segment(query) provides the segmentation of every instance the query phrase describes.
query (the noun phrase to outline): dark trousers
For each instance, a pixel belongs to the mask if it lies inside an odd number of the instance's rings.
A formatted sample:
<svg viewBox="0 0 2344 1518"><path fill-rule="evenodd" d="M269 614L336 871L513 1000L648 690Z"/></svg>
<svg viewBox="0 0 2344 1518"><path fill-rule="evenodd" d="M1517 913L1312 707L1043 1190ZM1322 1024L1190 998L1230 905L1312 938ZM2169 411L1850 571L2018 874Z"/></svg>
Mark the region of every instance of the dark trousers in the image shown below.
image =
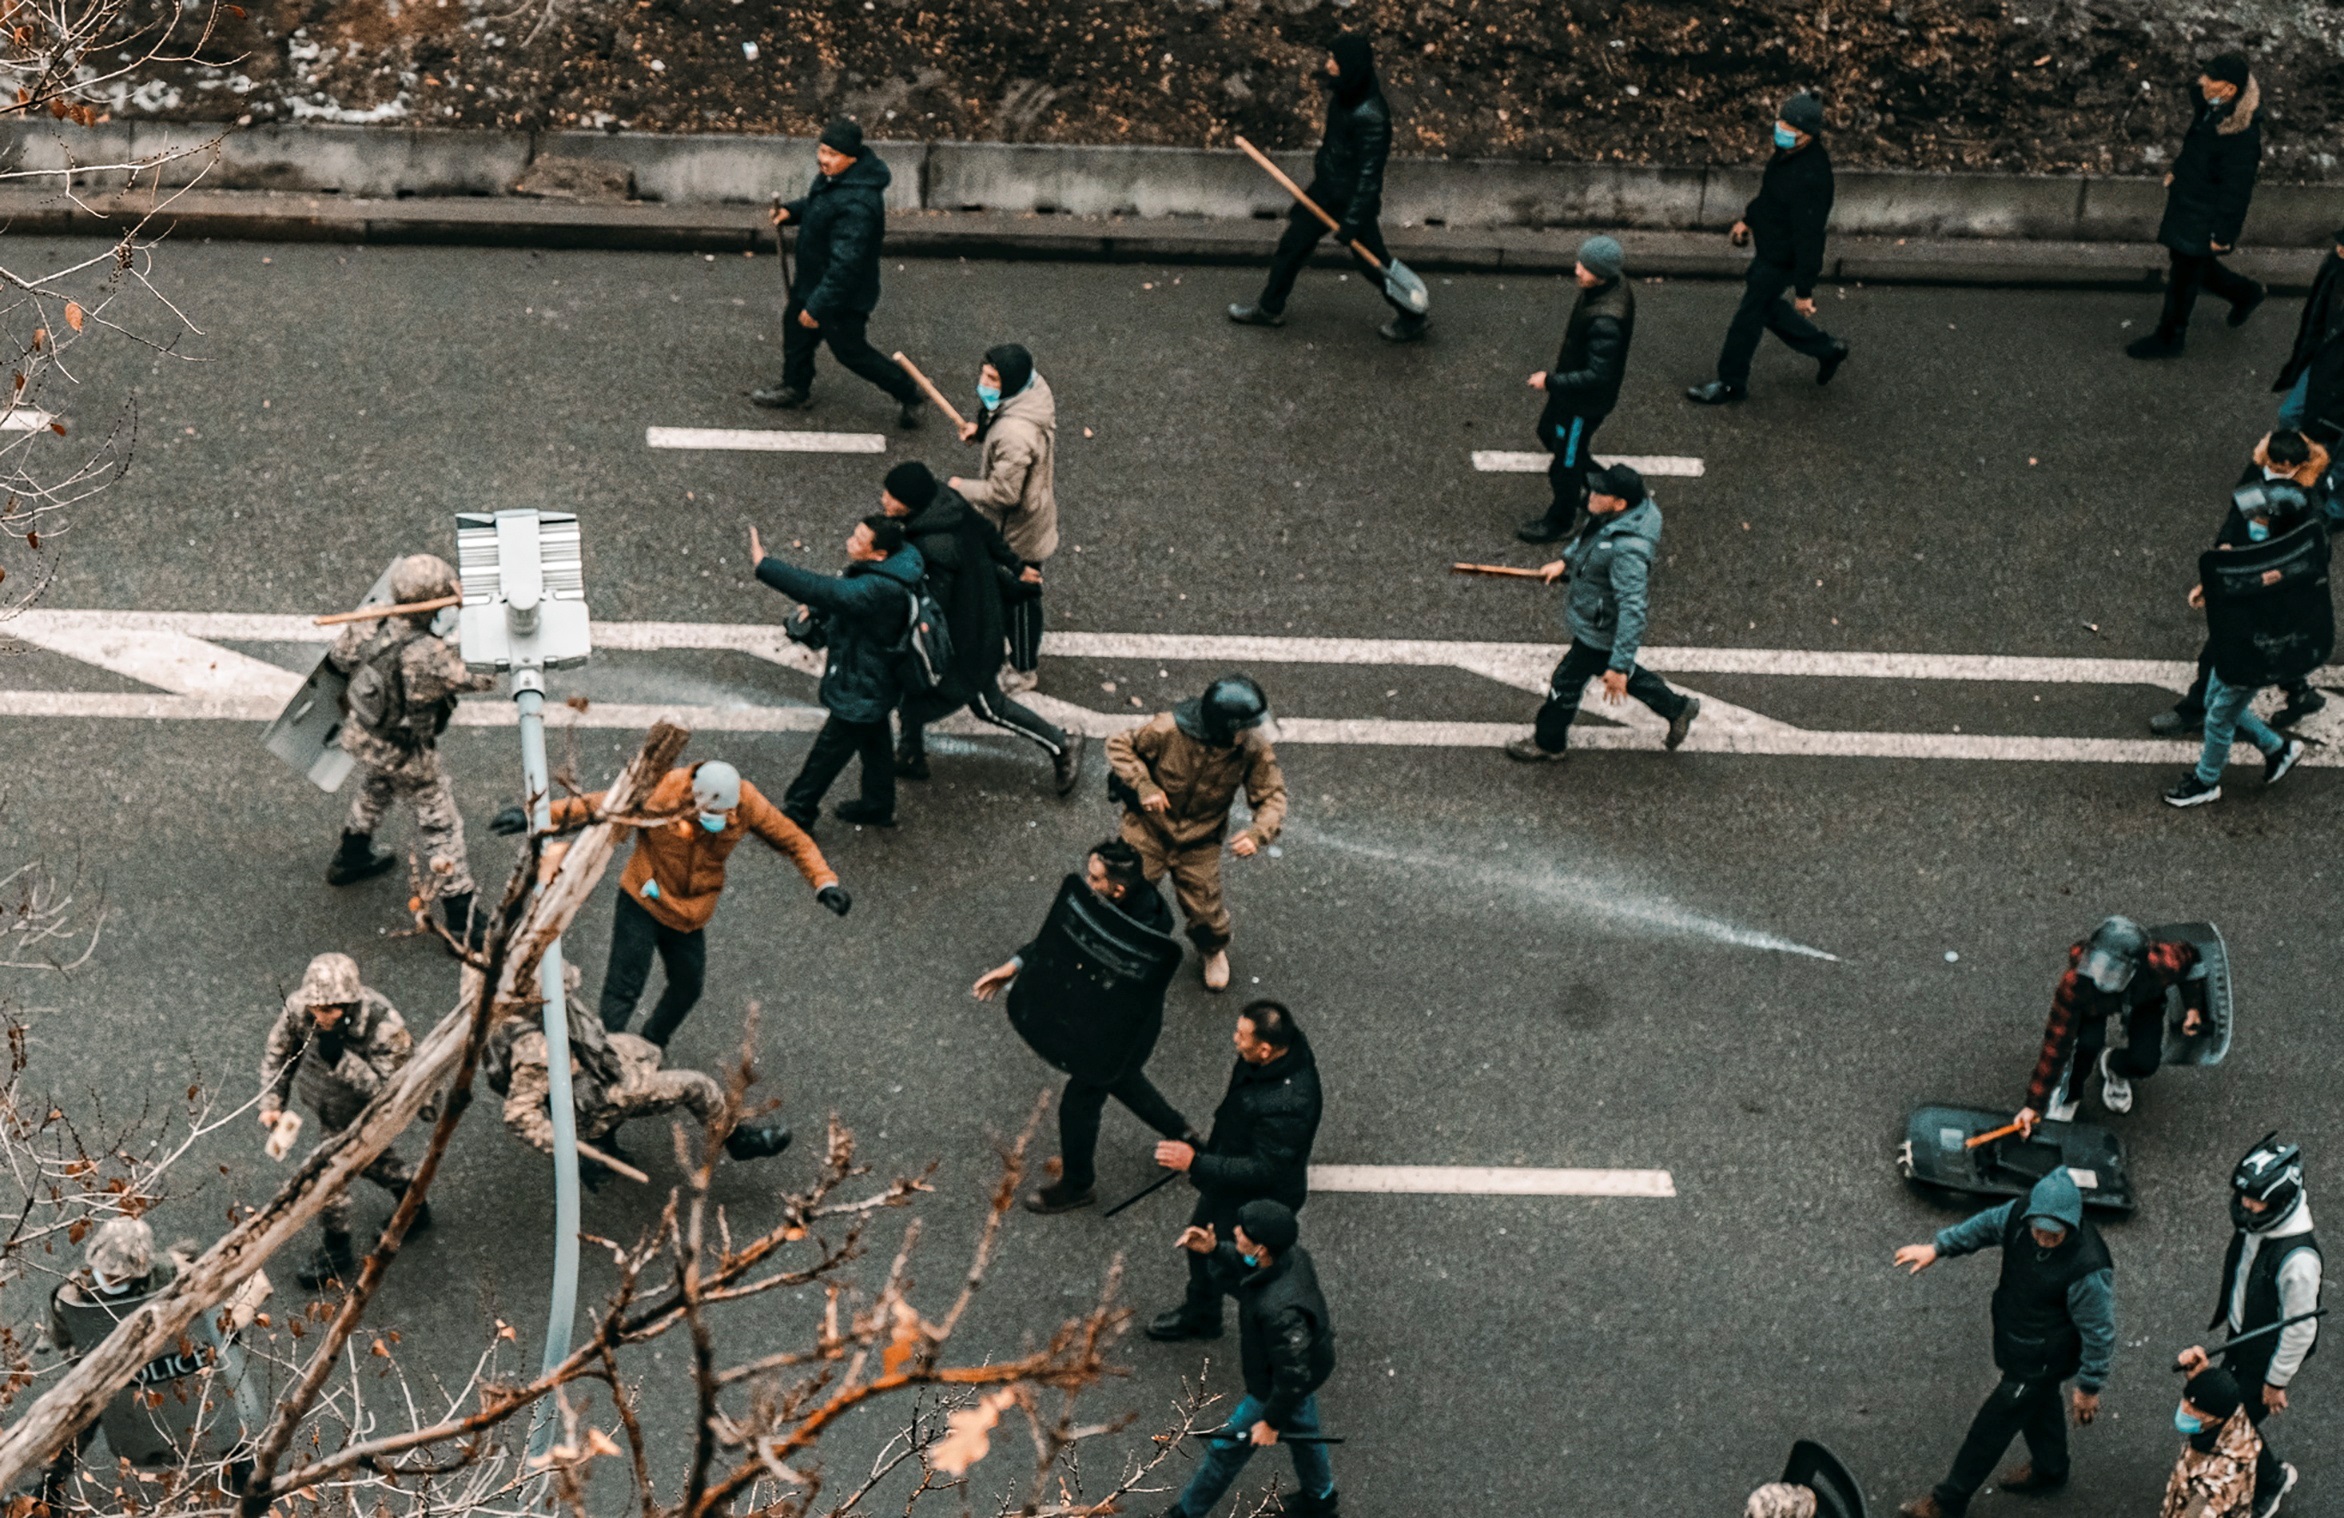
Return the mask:
<svg viewBox="0 0 2344 1518"><path fill-rule="evenodd" d="M1837 339L1796 311L1787 296L1797 279L1792 267L1754 258L1747 272L1744 294L1730 323L1718 360L1717 379L1732 387L1747 387L1753 358L1763 332L1770 331L1796 352L1821 361L1834 351Z"/></svg>
<svg viewBox="0 0 2344 1518"><path fill-rule="evenodd" d="M850 722L832 714L818 733L801 769L784 794L782 811L801 826L809 826L818 816L821 800L850 758L860 757L861 800L871 808L892 818L895 805L895 783L888 721Z"/></svg>
<svg viewBox="0 0 2344 1518"><path fill-rule="evenodd" d="M2114 1073L2127 1080L2139 1080L2154 1074L2161 1064L2164 1026L2164 1003L2160 1000L2133 1013L2122 1035L2124 1042L2109 1061ZM2085 1080L2094 1072L2103 1049L2112 1042L2109 1020L2090 1020L2078 1028L2069 1081L2069 1099L2080 1099Z"/></svg>
<svg viewBox="0 0 2344 1518"><path fill-rule="evenodd" d="M2201 720L2205 714L2208 679L2214 665L2210 639L2201 646L2197 662L2196 674L2188 691L2176 705L2175 710L2183 715ZM2309 678L2299 678L2280 685L2291 705L2306 699L2313 693Z"/></svg>
<svg viewBox="0 0 2344 1518"><path fill-rule="evenodd" d="M1330 234L1323 223L1298 203L1288 215L1288 226L1274 249L1270 270L1258 304L1263 311L1273 314L1282 313L1299 275L1320 240ZM1359 230L1357 241L1387 266L1391 259L1377 224L1371 223ZM1355 266L1378 294L1383 296L1383 275L1346 245ZM1424 320L1385 294L1384 298L1405 321L1412 323ZM1322 207L1327 203L1316 183L1305 192Z"/></svg>
<svg viewBox="0 0 2344 1518"><path fill-rule="evenodd" d="M1584 507L1589 491L1588 476L1594 436L1608 414L1583 415L1560 413L1540 420L1540 443L1552 452L1547 476L1553 498L1543 521L1549 531L1566 531Z"/></svg>
<svg viewBox="0 0 2344 1518"><path fill-rule="evenodd" d="M815 377L815 352L825 342L840 364L889 394L901 404L911 404L919 399L919 390L903 369L874 348L866 337L867 314L836 314L824 320L818 328L808 329L798 321L804 307L794 296L785 307L783 385L810 393Z"/></svg>
<svg viewBox="0 0 2344 1518"><path fill-rule="evenodd" d="M1932 1492L1941 1508L1954 1518L1963 1513L1973 1495L1985 1483L2014 1436L2023 1436L2035 1474L2049 1481L2065 1479L2070 1463L2061 1382L2056 1379L2018 1380L2006 1375L1978 1411L1946 1477Z"/></svg>
<svg viewBox="0 0 2344 1518"><path fill-rule="evenodd" d="M641 1035L663 1048L702 995L705 980L706 942L703 930L683 931L662 924L632 896L622 892L617 899L612 938L599 1004L600 1017L606 1031L625 1031L646 985L651 961L656 951L665 976L665 987Z"/></svg>
<svg viewBox="0 0 2344 1518"><path fill-rule="evenodd" d="M1607 670L1611 656L1609 649L1594 648L1575 639L1554 671L1546 701L1535 716L1535 742L1547 752L1558 752L1567 747L1567 732L1580 707L1586 682ZM1631 668L1627 684L1627 693L1665 719L1672 720L1684 710L1688 698L1672 689L1657 676L1639 665Z"/></svg>
<svg viewBox="0 0 2344 1518"><path fill-rule="evenodd" d="M1030 673L1037 668L1044 627L1043 601L1039 593L1006 602L1005 613L1007 626L1008 662L1013 669Z"/></svg>
<svg viewBox="0 0 2344 1518"><path fill-rule="evenodd" d="M2170 265L2165 300L2159 323L2158 333L2170 337L2184 333L2201 289L2235 304L2254 298L2261 288L2257 283L2226 268L2215 255L2192 255L2170 250Z"/></svg>
<svg viewBox="0 0 2344 1518"><path fill-rule="evenodd" d="M956 694L934 693L906 698L899 712L902 725L902 745L909 752L924 748L923 727L964 707L987 723L1032 741L1055 757L1066 749L1067 733L999 690L997 675L989 675L972 697L962 702Z"/></svg>
<svg viewBox="0 0 2344 1518"><path fill-rule="evenodd" d="M1104 1106L1111 1095L1140 1119L1167 1139L1180 1139L1188 1133L1189 1125L1147 1077L1143 1067L1137 1064L1116 1080L1103 1084L1072 1076L1062 1094L1059 1115L1060 1151L1062 1163L1061 1185L1071 1193L1090 1189L1095 1183L1095 1153Z"/></svg>

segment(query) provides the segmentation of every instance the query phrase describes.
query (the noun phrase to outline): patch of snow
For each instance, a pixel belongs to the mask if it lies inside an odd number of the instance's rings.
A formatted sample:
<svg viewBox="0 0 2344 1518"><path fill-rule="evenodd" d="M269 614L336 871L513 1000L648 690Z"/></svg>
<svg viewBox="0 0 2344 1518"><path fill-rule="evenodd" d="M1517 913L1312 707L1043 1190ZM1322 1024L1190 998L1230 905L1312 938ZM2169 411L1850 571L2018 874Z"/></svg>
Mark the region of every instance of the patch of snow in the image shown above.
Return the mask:
<svg viewBox="0 0 2344 1518"><path fill-rule="evenodd" d="M346 109L330 99L307 101L296 98L285 102L294 120L318 120L338 124L356 125L375 124L402 119L408 115L410 107L408 97L403 93L394 99L366 109Z"/></svg>

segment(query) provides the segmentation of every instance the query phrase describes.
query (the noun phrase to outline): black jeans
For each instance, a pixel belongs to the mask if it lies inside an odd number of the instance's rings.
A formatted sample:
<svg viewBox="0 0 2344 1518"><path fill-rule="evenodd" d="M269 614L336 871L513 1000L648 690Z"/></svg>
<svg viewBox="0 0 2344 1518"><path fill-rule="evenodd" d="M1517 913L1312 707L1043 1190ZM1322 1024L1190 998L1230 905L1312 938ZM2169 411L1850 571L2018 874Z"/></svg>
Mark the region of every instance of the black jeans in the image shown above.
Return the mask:
<svg viewBox="0 0 2344 1518"><path fill-rule="evenodd" d="M802 827L811 825L818 815L822 799L850 758L860 757L860 797L867 806L892 818L895 806L895 783L888 721L851 722L831 714L818 733L801 769L784 794L781 811Z"/></svg>
<svg viewBox="0 0 2344 1518"><path fill-rule="evenodd" d="M2188 691L2176 705L2175 710L2183 716L2203 721L2208 678L2214 666L2210 639L2201 646L2194 679ZM2313 691L2309 681L2307 677L2283 683L2279 688L2285 693L2289 705L2293 705L2309 698Z"/></svg>
<svg viewBox="0 0 2344 1518"><path fill-rule="evenodd" d="M902 743L907 752L924 749L923 727L965 706L970 712L986 722L1034 742L1055 757L1065 750L1068 739L1064 731L1000 691L997 675L990 675L971 698L963 702L944 692L906 698L899 712L903 730Z"/></svg>
<svg viewBox="0 0 2344 1518"><path fill-rule="evenodd" d="M1324 223L1298 203L1289 213L1288 226L1274 249L1270 270L1259 300L1260 309L1271 314L1282 313L1299 275L1319 241L1330 234ZM1345 244L1354 265L1403 320L1414 324L1424 319L1384 293L1383 275ZM1388 267L1391 258L1376 223L1359 229L1357 241ZM1320 206L1327 205L1319 186L1314 184L1305 192Z"/></svg>
<svg viewBox="0 0 2344 1518"><path fill-rule="evenodd" d="M622 892L617 899L610 949L598 1009L605 1030L624 1032L643 992L655 951L665 974L665 987L641 1035L663 1048L702 995L705 980L706 942L703 930L682 931L661 923L633 897Z"/></svg>
<svg viewBox="0 0 2344 1518"><path fill-rule="evenodd" d="M1747 387L1752 362L1763 331L1771 331L1794 351L1821 361L1834 351L1837 340L1797 311L1786 296L1797 280L1792 267L1754 258L1747 272L1744 294L1730 323L1718 360L1718 380L1737 388Z"/></svg>
<svg viewBox="0 0 2344 1518"><path fill-rule="evenodd" d="M1543 524L1550 531L1566 531L1584 507L1589 491L1588 478L1594 435L1609 414L1580 415L1566 412L1540 418L1540 443L1552 452L1547 476L1553 496Z"/></svg>
<svg viewBox="0 0 2344 1518"><path fill-rule="evenodd" d="M1546 700L1536 715L1535 740L1540 748L1555 753L1567 748L1567 732L1580 707L1586 682L1607 670L1612 655L1608 649L1594 648L1575 639L1554 671ZM1638 664L1628 674L1627 693L1665 719L1672 720L1681 713L1689 699Z"/></svg>
<svg viewBox="0 0 2344 1518"><path fill-rule="evenodd" d="M1188 1122L1149 1081L1142 1066L1137 1065L1111 1083L1100 1084L1072 1076L1062 1094L1059 1115L1060 1151L1062 1163L1061 1185L1069 1192L1088 1191L1095 1183L1095 1151L1104 1107L1110 1095L1124 1104L1134 1115L1167 1139L1180 1139L1189 1132Z"/></svg>
<svg viewBox="0 0 2344 1518"><path fill-rule="evenodd" d="M815 377L815 352L825 342L842 365L889 394L901 404L913 404L920 396L916 385L903 370L872 346L866 336L868 314L836 314L824 320L818 328L808 329L798 321L804 305L794 296L785 307L783 385L810 393Z"/></svg>
<svg viewBox="0 0 2344 1518"><path fill-rule="evenodd" d="M1037 592L1008 602L1005 608L1007 626L1008 662L1017 671L1029 673L1036 669L1044 630L1044 614L1042 596Z"/></svg>
<svg viewBox="0 0 2344 1518"><path fill-rule="evenodd" d="M1985 1483L2014 1436L2023 1436L2035 1475L2050 1482L2066 1479L2070 1464L2061 1382L2056 1379L2019 1380L2006 1375L1978 1411L1946 1477L1932 1491L1939 1505L1951 1518L1959 1518L1978 1489Z"/></svg>
<svg viewBox="0 0 2344 1518"><path fill-rule="evenodd" d="M2154 1074L2161 1064L2165 1006L2162 999L2131 1014L2122 1046L2109 1062L2115 1074L2127 1080L2142 1079ZM2086 1079L2094 1072L2103 1049L2111 1043L2108 1020L2085 1021L2078 1029L2069 1079L2069 1099L2079 1099Z"/></svg>
<svg viewBox="0 0 2344 1518"><path fill-rule="evenodd" d="M2258 283L2226 268L2217 256L2187 254L2169 250L2170 267L2164 304L2157 331L2168 338L2184 333L2201 289L2235 304L2254 298L2262 288Z"/></svg>

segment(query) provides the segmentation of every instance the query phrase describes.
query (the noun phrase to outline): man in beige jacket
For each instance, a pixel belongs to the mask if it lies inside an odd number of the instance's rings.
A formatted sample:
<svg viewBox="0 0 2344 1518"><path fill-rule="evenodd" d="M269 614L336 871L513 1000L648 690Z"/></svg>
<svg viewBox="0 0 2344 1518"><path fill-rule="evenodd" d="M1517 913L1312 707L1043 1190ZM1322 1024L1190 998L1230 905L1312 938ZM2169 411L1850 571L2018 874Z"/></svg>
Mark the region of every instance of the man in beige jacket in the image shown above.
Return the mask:
<svg viewBox="0 0 2344 1518"><path fill-rule="evenodd" d="M1035 370L1031 354L1019 344L1002 344L987 350L979 375L980 420L964 424L962 440L982 443L978 477L949 479L949 485L999 529L1012 549L1030 565L1040 566L1059 546L1054 486L1055 401L1050 386ZM1034 689L1043 627L1042 592L1038 581L1017 586L1005 599L1011 670L1001 678L1001 688L1010 695Z"/></svg>
<svg viewBox="0 0 2344 1518"><path fill-rule="evenodd" d="M1232 919L1222 898L1221 851L1239 785L1245 789L1252 823L1229 841L1229 851L1241 858L1254 855L1277 838L1288 805L1285 784L1271 744L1262 729L1268 715L1267 699L1252 678L1234 674L1215 681L1204 694L1106 741L1112 776L1110 793L1126 807L1120 835L1138 851L1150 883L1170 873L1190 937L1203 956L1203 982L1212 992L1226 989L1232 976L1226 949L1232 935Z"/></svg>

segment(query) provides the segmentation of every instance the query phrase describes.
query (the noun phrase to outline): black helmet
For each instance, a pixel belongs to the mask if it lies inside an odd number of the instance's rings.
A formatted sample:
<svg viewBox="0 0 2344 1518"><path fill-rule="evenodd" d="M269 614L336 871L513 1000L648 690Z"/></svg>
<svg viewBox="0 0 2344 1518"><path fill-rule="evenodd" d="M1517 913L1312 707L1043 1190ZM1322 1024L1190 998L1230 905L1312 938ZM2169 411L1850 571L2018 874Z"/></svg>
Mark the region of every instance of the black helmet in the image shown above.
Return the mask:
<svg viewBox="0 0 2344 1518"><path fill-rule="evenodd" d="M2259 1233L2268 1231L2289 1216L2300 1204L2304 1190L2300 1148L2296 1144L2279 1142L2275 1131L2259 1141L2238 1163L2230 1179L2233 1193L2230 1210L2233 1221L2241 1230ZM2265 1205L2260 1211L2250 1211L2242 1204L2249 1198Z"/></svg>
<svg viewBox="0 0 2344 1518"><path fill-rule="evenodd" d="M1237 743L1239 734L1264 722L1270 713L1267 697L1255 680L1243 674L1230 674L1215 680L1198 700L1182 703L1175 710L1175 721L1194 738L1220 747Z"/></svg>
<svg viewBox="0 0 2344 1518"><path fill-rule="evenodd" d="M2134 920L2121 916L2109 916L2097 927L2086 941L2084 954L2078 966L2079 972L2103 992L2120 992L2127 987L2145 958L2149 942L2147 933Z"/></svg>

